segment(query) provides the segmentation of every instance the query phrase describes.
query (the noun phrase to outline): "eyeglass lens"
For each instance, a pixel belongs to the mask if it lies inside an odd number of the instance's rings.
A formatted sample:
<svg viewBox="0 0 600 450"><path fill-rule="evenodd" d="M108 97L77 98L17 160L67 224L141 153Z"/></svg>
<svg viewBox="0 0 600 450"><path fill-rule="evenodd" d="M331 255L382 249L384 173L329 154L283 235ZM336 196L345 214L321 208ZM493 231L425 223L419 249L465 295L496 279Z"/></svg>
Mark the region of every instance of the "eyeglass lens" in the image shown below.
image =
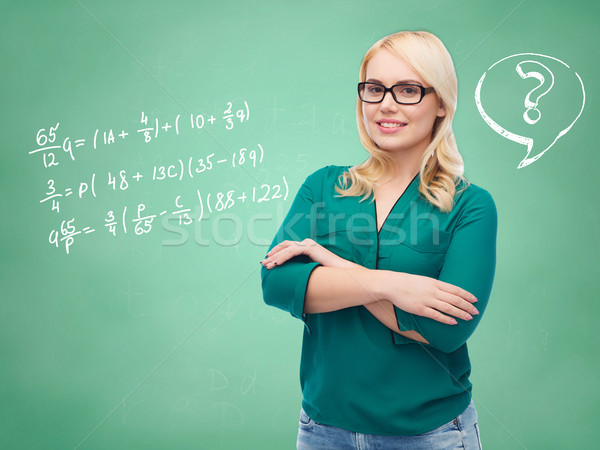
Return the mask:
<svg viewBox="0 0 600 450"><path fill-rule="evenodd" d="M408 84L399 84L401 85L396 85L391 88L396 101L403 103L417 103L421 100L423 87L418 85ZM386 91L385 87L376 83L362 83L359 92L361 100L368 102L378 102L382 100Z"/></svg>

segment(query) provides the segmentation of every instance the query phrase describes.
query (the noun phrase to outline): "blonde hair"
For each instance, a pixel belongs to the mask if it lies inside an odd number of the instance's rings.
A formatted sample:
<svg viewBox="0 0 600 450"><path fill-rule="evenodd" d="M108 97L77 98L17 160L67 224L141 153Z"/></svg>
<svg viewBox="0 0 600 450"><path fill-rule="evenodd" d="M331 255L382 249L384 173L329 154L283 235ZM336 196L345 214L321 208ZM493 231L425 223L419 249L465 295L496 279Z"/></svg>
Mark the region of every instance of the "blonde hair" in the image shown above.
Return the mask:
<svg viewBox="0 0 600 450"><path fill-rule="evenodd" d="M452 59L442 42L433 34L426 32L403 31L385 37L374 44L365 54L360 69L359 82L365 81L367 65L378 50L385 49L399 57L427 83L433 87L445 110L445 116L437 118L434 124L431 142L422 155L420 166L420 179L419 192L432 204L444 212L448 212L452 209L457 187L462 180L465 189L469 183L463 176L464 168L463 160L457 148L452 128L452 121L456 109L457 97L457 81ZM343 173L339 179L341 187L335 186L335 190L342 196L363 196L362 202L372 194L374 183L381 180L389 179L393 174L396 161L389 153L381 149L377 145L368 135L362 115L362 103L358 96L356 110L359 135L361 142L370 155L367 160Z"/></svg>

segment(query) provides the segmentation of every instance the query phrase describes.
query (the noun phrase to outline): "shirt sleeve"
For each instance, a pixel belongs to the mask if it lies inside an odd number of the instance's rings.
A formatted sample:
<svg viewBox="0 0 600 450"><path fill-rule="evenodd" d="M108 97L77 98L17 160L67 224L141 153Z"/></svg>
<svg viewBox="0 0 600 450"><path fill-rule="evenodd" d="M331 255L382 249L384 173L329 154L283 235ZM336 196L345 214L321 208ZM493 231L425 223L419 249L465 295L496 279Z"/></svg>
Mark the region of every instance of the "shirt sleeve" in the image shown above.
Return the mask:
<svg viewBox="0 0 600 450"><path fill-rule="evenodd" d="M263 297L265 303L289 312L292 316L303 321L309 334L311 333L307 315L303 313L306 289L311 272L321 264L313 261L305 255L300 255L290 259L280 266L276 266L270 269L262 267L261 274ZM288 213L280 227L267 252L284 240L300 241L306 238L313 238L316 225L317 209L318 205L315 201L315 195L322 191L322 181L318 170L307 177L296 195Z"/></svg>
<svg viewBox="0 0 600 450"><path fill-rule="evenodd" d="M491 196L486 190L481 190L464 209L457 222L438 279L460 287L473 294L478 300L474 305L479 311L479 315L474 315L472 320L457 319L457 325L449 325L421 316L412 314L395 307L396 317L400 331L415 330L429 342L429 346L446 353L450 353L461 347L472 334L480 321L488 303L494 278L496 261L497 209ZM392 337L395 344L415 343L416 342L392 331Z"/></svg>

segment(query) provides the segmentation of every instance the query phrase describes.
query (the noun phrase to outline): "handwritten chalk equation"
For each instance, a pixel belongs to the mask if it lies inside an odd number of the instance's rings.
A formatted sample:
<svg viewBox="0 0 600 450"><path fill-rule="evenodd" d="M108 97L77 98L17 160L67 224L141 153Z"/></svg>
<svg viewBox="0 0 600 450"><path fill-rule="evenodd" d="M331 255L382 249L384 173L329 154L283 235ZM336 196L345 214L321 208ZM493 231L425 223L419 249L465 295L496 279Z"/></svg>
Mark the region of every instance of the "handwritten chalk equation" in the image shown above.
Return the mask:
<svg viewBox="0 0 600 450"><path fill-rule="evenodd" d="M146 235L152 231L155 219L161 218L163 227L169 231L175 232L180 230L173 228L174 225L185 226L190 225L194 222L199 222L205 218L206 209L211 213L229 210L241 204L266 202L276 200L287 200L289 193L289 188L284 175L281 184L254 186L246 190L232 189L225 191L203 192L197 190L198 203L194 205L197 213L193 214L191 208L184 206L181 194L175 198L173 211L163 210L148 211L145 203L137 204L132 213L130 208L124 206L118 211L114 209L107 211L103 220L104 229L109 234L115 237L122 234L133 233L138 236ZM63 244L65 252L69 254L76 237L94 233L97 229L87 225L79 228L76 217L62 220L49 234L48 243L58 248Z"/></svg>
<svg viewBox="0 0 600 450"><path fill-rule="evenodd" d="M139 126L134 129L97 129L89 136L67 133L64 125L57 121L48 127L38 128L35 137L37 147L29 151L29 155L43 155L43 173L52 173L45 180L37 201L49 214L56 214L46 227L46 241L55 248L62 248L67 255L71 254L77 243L86 237L105 235L110 239L129 234L141 239L149 235L158 228L178 238L162 240L161 246L185 245L191 232L197 245L231 245L231 226L236 228L235 239L239 238L239 230L245 230L251 242L262 242L260 236L254 235L255 223L266 220L263 214L257 213L250 216L248 224L242 224L238 208L266 202L285 201L290 193L286 177L281 175L267 181L262 166L266 151L262 144L238 142L230 149L219 143L220 150L198 150L195 145L191 147L193 154L176 154L173 145L167 139L168 149L155 148L161 155L151 164L145 165L141 156L131 163L135 168L121 164L100 169L102 159L106 157L108 152L94 152L102 146L111 146L120 141L139 147L169 133L173 136L181 135L184 127L190 130L203 130L221 124L225 132L249 121L251 108L243 98L235 104L228 101L220 119L211 114L171 115L168 120L151 117L142 111ZM204 240L199 222L210 219L212 241ZM203 183L214 183L215 175L226 185L208 189ZM252 178L250 185L239 184L244 173ZM89 156L77 158L78 152L90 147ZM261 181L251 174L260 168ZM120 148L119 156L126 156ZM170 206L165 207L165 197Z"/></svg>
<svg viewBox="0 0 600 450"><path fill-rule="evenodd" d="M233 152L230 159L226 158L215 160L215 152L200 158L191 156L184 160L179 158L171 164L159 165L153 165L151 170L145 174L137 170L133 175L125 169L114 171L108 171L103 177L99 177L107 182L100 181L101 185L108 186L107 191L124 191L134 184L139 184L145 177L152 182L161 182L167 180L183 181L184 178L194 179L213 170L220 165L227 165L233 168L247 166L255 168L263 162L264 150L259 142L255 148L242 148L238 151ZM89 179L78 181L73 185L62 187L58 192L54 179L47 179L47 190L40 202L51 205L51 211L60 212L60 200L76 193L76 198L82 199L88 196L97 197L96 188L97 188L96 173L92 173Z"/></svg>
<svg viewBox="0 0 600 450"><path fill-rule="evenodd" d="M521 53L508 56L496 62L481 76L475 90L475 100L478 111L486 123L497 133L505 138L526 146L526 155L518 165L519 169L528 166L542 157L557 141L569 131L582 114L585 106L585 88L580 76L569 65L555 57L534 53Z"/></svg>
<svg viewBox="0 0 600 450"><path fill-rule="evenodd" d="M75 155L74 151L86 146L88 139L80 137L76 138L69 136L65 137L58 146L57 133L61 123L57 121L56 125L39 129L36 135L36 141L37 147L29 151L30 155L39 153L43 155L42 161L45 168L56 167L61 163L57 160L56 153L61 151L69 156L71 160L75 162ZM161 123L157 117L152 120L142 110L140 122L144 127L134 130L133 136L142 136L145 143L149 143L154 139L158 138L160 134L174 133L179 136L184 121L181 114L175 115L173 122L165 121ZM118 130L109 129L104 131L96 128L92 138L89 139L91 146L94 150L103 145L110 146L119 140L126 141L132 133L124 129ZM243 100L243 106L234 111L233 102L227 102L227 107L223 112L222 120L226 130L233 130L236 122L243 123L248 121L250 117L250 109L247 102ZM218 119L211 114L189 114L189 129L198 130L214 126Z"/></svg>

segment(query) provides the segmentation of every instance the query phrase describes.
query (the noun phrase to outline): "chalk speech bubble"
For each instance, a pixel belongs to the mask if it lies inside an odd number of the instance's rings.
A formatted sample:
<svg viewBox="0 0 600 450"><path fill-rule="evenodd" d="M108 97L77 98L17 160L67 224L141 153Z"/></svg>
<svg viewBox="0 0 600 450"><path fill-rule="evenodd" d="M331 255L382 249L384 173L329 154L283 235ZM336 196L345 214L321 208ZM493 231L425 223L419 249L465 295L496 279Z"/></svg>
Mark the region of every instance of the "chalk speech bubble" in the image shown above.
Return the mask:
<svg viewBox="0 0 600 450"><path fill-rule="evenodd" d="M475 101L479 112L483 119L495 132L508 139L527 146L527 153L517 168L523 168L537 160L556 143L559 138L565 135L579 118L585 106L585 89L580 76L565 63L555 57L534 53L520 53L508 56L496 62L481 76L475 91ZM534 80L536 84L532 87L529 79Z"/></svg>

